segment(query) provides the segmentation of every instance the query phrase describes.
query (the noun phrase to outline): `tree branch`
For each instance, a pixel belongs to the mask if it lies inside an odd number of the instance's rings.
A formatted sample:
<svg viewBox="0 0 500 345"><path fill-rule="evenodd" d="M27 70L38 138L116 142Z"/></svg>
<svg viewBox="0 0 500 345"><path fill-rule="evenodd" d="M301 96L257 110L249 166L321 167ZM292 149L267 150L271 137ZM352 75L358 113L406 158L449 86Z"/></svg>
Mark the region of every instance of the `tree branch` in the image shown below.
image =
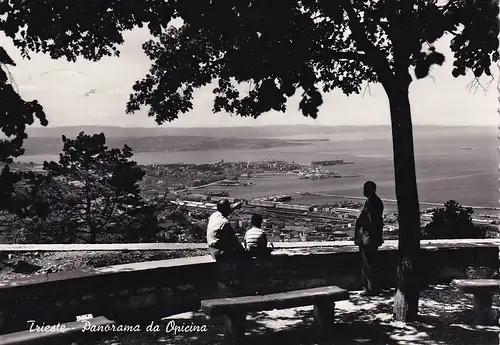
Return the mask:
<svg viewBox="0 0 500 345"><path fill-rule="evenodd" d="M341 60L342 59L349 60L362 61L366 61L367 57L368 56L364 53L354 52L344 52L332 51L328 51L329 55L329 57Z"/></svg>
<svg viewBox="0 0 500 345"><path fill-rule="evenodd" d="M368 91L368 93L371 97L372 96L371 92L370 85L371 84L367 83L363 91L362 96L363 97L365 96Z"/></svg>
<svg viewBox="0 0 500 345"><path fill-rule="evenodd" d="M468 83L466 87L468 91L473 93L474 95L480 89L486 94L491 85L494 80L495 79L492 75L486 86L483 85L479 79L480 78L475 77L472 81Z"/></svg>
<svg viewBox="0 0 500 345"><path fill-rule="evenodd" d="M107 204L103 211L104 215L103 220L100 225L102 227L100 228L105 228L109 223L112 217L114 212L115 212L118 199L118 197L119 196L115 195L110 203ZM107 210L109 206L110 204L111 206L109 212Z"/></svg>
<svg viewBox="0 0 500 345"><path fill-rule="evenodd" d="M376 71L381 83L388 86L392 84L392 80L394 76L391 70L388 62L384 54L379 50L375 46L368 38L365 33L364 27L359 20L351 0L342 0L342 6L348 17L348 25L354 39L359 48L365 52L366 56L366 60L374 69Z"/></svg>
<svg viewBox="0 0 500 345"><path fill-rule="evenodd" d="M400 79L400 81L409 85L412 80L408 70L410 66L410 60L413 50L418 49L420 52L421 43L417 33L413 30L411 28L415 23L410 22L414 19L412 12L413 3L409 1L401 0L395 2L394 6L397 7L387 13L388 25L385 29L392 43L394 58L394 73L395 77Z"/></svg>

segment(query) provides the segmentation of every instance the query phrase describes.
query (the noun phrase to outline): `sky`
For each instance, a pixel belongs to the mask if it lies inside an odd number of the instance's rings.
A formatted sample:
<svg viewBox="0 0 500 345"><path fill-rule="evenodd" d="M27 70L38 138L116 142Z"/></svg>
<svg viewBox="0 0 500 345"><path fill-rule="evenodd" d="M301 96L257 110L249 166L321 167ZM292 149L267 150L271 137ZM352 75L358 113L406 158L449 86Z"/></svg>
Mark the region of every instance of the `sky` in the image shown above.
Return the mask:
<svg viewBox="0 0 500 345"><path fill-rule="evenodd" d="M154 119L148 117L146 108L129 115L125 114L125 107L135 81L144 78L152 63L142 50L142 43L151 38L146 28L124 32L125 43L119 47L121 57L107 57L95 63L81 59L74 63L62 59L54 60L43 54L31 54L31 60L23 60L10 40L0 35L0 43L17 63L16 67L8 67L24 100L37 99L44 107L51 127L89 125L132 127L156 127ZM346 96L340 91L334 91L324 96L324 101L316 120L302 116L298 106L300 100L297 96L289 100L287 113L272 112L266 113L256 120L219 113L213 115L213 95L210 86L197 90L194 97L194 109L189 113L180 115L179 119L166 124L162 127L193 127L250 126L304 124L329 126L348 125L390 125L388 99L380 85L374 84L370 86L371 94ZM430 77L413 82L410 89L413 123L417 125L494 126L498 125L496 81L491 85L487 93L480 91L474 94L467 89L467 84L472 80L471 76L456 79L451 76L452 64L452 54L448 47L450 42L445 39L435 45L437 50L445 54L447 62L442 66L433 67ZM495 66L492 70L498 81L499 70ZM486 85L489 80L485 77L483 81Z"/></svg>

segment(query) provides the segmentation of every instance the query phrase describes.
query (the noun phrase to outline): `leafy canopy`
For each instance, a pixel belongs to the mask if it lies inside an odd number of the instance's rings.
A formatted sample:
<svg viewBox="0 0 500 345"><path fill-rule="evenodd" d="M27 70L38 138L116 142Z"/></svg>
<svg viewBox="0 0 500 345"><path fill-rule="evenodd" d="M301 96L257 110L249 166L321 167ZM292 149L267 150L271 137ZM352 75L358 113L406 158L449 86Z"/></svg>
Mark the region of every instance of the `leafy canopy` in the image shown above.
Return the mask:
<svg viewBox="0 0 500 345"><path fill-rule="evenodd" d="M305 116L316 117L322 101L322 93L338 88L346 94L359 93L364 82L381 82L389 93L392 86L406 88L411 79L407 69L414 66L416 78L426 77L432 64L443 64L444 57L432 47L433 43L445 34L452 34L451 48L454 53L454 77L465 75L467 70L472 70L476 78L490 74L490 64L498 59L498 0L340 0L336 1L324 0L120 0L98 1L54 0L49 1L7 0L0 5L0 30L13 41L26 59L31 51L47 53L54 59L63 57L74 62L79 56L96 62L104 56L119 55L118 45L123 43L123 32L146 23L154 39L144 43L144 50L153 61L150 72L134 85L134 91L127 105L127 112L134 112L142 106L149 106L149 113L159 124L173 120L192 109L193 90L217 80L214 92L214 112L224 111L244 116L256 117L269 110L286 111L286 100L298 90L302 91L300 108ZM27 125L33 124L36 117L43 126L48 123L43 108L35 101L26 101L21 98L8 74L8 66L16 64L0 46L0 129L9 138L0 142L0 160L7 161L22 154ZM176 28L168 25L176 18L182 18L182 27ZM249 86L247 93L237 87L238 82Z"/></svg>
<svg viewBox="0 0 500 345"><path fill-rule="evenodd" d="M32 101L27 101L23 100L14 86L9 77L9 72L6 65L16 66L14 62L9 56L3 47L0 46L0 66L4 67L0 69L0 129L7 138L0 139L0 162L11 162L13 157L18 157L24 154L23 143L27 137L26 132L26 126L33 124L37 117L41 124L45 126L48 124L45 114L42 107L36 100Z"/></svg>
<svg viewBox="0 0 500 345"><path fill-rule="evenodd" d="M145 105L150 106L149 116L155 116L158 123L175 119L178 115L192 109L193 90L217 79L218 85L214 91L214 110L255 117L270 110L286 111L286 100L300 88L303 92L299 107L305 116L317 117L318 109L322 102L322 93L338 88L346 94L359 93L364 82L381 82L386 89L394 85L406 87L411 80L408 68L413 65L417 79L425 77L433 64L442 65L445 57L433 48L432 44L446 33L454 34L450 46L455 56L453 76L465 75L467 69L472 69L475 76L490 75L490 63L498 59L498 32L495 5L492 1L450 1L442 5L434 1L371 1L283 0L278 2L262 1L227 1L199 2L181 1L175 8L184 21L182 28L171 28L144 45L144 50L154 62L149 74L134 85L135 92L130 99L127 109L130 113ZM234 83L250 83L250 90L245 93L236 88ZM424 50L425 44L430 46L429 53Z"/></svg>

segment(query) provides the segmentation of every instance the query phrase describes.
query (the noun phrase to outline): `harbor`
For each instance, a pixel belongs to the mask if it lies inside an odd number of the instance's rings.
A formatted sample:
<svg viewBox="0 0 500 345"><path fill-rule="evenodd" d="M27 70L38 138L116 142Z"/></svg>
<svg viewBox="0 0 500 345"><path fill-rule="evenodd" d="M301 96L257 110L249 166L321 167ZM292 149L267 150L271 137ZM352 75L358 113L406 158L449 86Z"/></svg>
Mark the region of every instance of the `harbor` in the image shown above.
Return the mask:
<svg viewBox="0 0 500 345"><path fill-rule="evenodd" d="M331 166L334 165L355 164L354 163L353 161L345 161L342 159L338 159L336 160L328 160L314 161L310 161L310 165Z"/></svg>
<svg viewBox="0 0 500 345"><path fill-rule="evenodd" d="M365 200L365 197L349 196L335 194L319 193L314 193L302 191L300 192L294 192L294 194L305 196L312 196L323 197L343 199L350 200ZM500 207L471 206L465 205L463 207L481 210L492 211L500 211ZM418 202L422 205L425 205L437 207L443 207L443 203L436 203L421 201ZM384 202L389 203L397 203L397 200L391 199L380 199Z"/></svg>

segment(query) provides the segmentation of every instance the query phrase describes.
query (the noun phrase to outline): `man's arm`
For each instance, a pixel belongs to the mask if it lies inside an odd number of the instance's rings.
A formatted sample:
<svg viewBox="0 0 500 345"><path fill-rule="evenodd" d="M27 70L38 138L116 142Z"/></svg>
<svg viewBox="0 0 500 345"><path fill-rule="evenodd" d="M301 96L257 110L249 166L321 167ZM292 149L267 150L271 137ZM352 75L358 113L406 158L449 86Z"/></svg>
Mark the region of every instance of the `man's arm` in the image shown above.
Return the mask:
<svg viewBox="0 0 500 345"><path fill-rule="evenodd" d="M379 198L371 201L368 208L368 213L370 224L370 233L377 241L382 239L383 235L383 204Z"/></svg>
<svg viewBox="0 0 500 345"><path fill-rule="evenodd" d="M378 217L382 218L383 216L384 207L383 203L380 198L378 198L377 203L377 211Z"/></svg>
<svg viewBox="0 0 500 345"><path fill-rule="evenodd" d="M369 202L367 209L368 218L370 225L374 226L378 221L382 219L383 213L383 205L380 199L377 200Z"/></svg>
<svg viewBox="0 0 500 345"><path fill-rule="evenodd" d="M362 225L361 226L361 221L362 211L358 216L355 223L355 230L359 230L360 229Z"/></svg>
<svg viewBox="0 0 500 345"><path fill-rule="evenodd" d="M268 246L268 242L266 233L264 231L262 234L262 240L261 238L262 244L263 247L267 247Z"/></svg>
<svg viewBox="0 0 500 345"><path fill-rule="evenodd" d="M240 241L238 239L233 229L232 228L230 223L228 222L223 226L222 231L224 235L224 237L228 244L229 245L236 249L240 249L240 248L244 250L244 248Z"/></svg>

